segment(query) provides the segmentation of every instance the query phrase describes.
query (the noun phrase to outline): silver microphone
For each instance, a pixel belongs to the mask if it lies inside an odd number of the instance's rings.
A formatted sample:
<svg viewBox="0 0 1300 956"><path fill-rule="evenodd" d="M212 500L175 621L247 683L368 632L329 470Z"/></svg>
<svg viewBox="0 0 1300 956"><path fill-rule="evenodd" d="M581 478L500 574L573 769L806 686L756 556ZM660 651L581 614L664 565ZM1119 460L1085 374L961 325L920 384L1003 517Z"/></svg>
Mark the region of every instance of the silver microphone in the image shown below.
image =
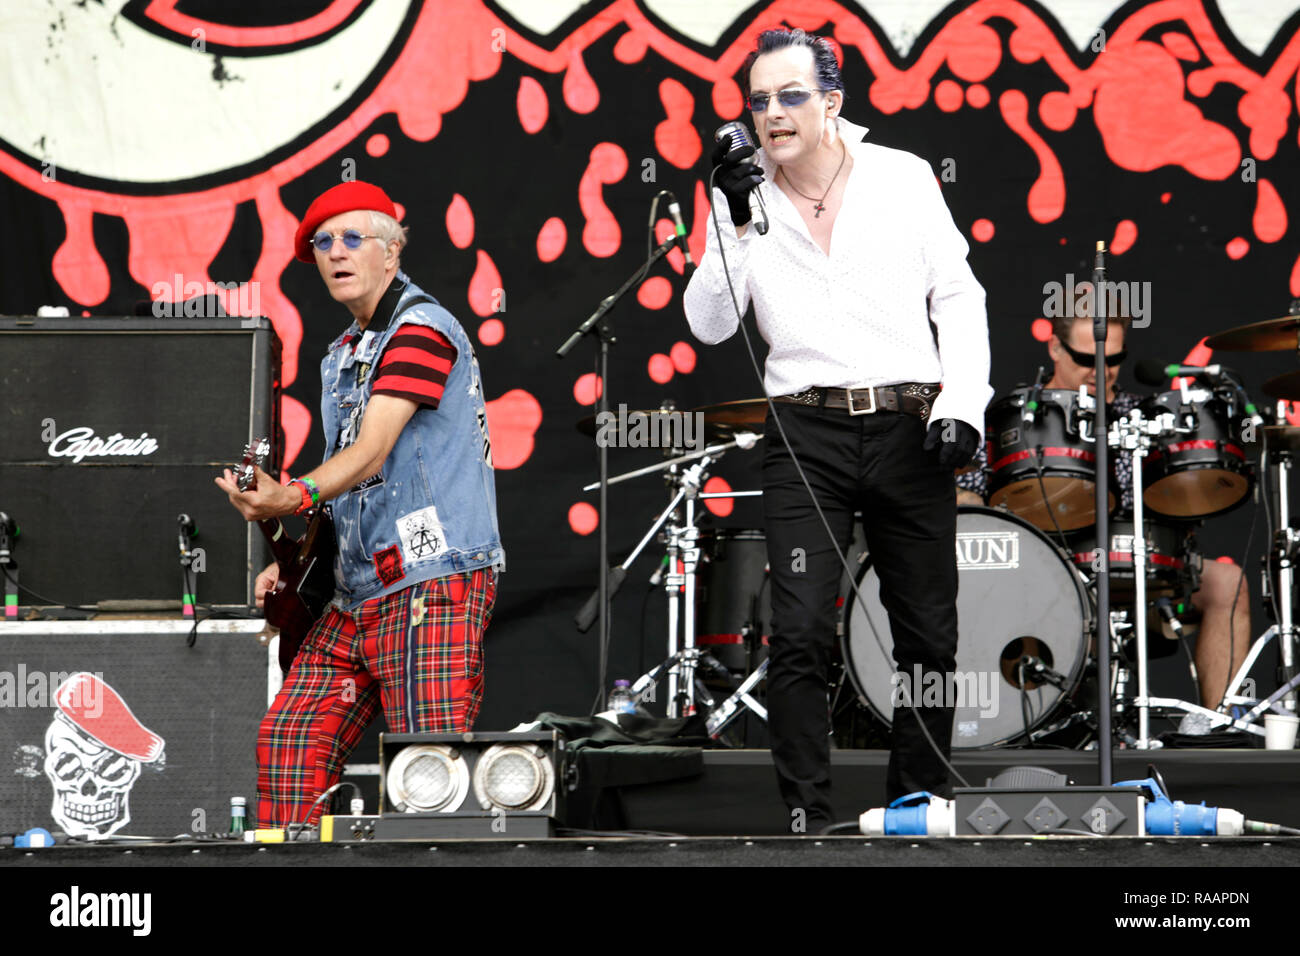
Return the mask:
<svg viewBox="0 0 1300 956"><path fill-rule="evenodd" d="M747 129L740 121L732 121L721 126L715 133L715 142L729 141L728 154L744 146L755 146ZM763 236L767 233L769 225L764 203L758 189L756 188L747 193L752 222L758 233Z"/></svg>

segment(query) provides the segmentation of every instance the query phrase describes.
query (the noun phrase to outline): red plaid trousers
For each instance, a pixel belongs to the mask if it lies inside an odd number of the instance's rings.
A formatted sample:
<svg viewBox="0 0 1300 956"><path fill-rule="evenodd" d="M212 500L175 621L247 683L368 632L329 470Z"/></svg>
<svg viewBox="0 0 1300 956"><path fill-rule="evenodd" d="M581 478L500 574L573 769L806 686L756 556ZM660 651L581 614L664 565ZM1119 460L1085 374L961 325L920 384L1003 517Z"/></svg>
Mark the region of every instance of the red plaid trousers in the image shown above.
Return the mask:
<svg viewBox="0 0 1300 956"><path fill-rule="evenodd" d="M365 603L351 613L331 606L309 633L281 689L261 723L257 743L258 781L257 823L261 828L318 821L324 804L306 815L316 797L339 780L345 763L364 731L382 707L389 732L462 732L470 729L480 707L483 687L482 636L494 608L497 575L495 569L480 569L429 580Z"/></svg>

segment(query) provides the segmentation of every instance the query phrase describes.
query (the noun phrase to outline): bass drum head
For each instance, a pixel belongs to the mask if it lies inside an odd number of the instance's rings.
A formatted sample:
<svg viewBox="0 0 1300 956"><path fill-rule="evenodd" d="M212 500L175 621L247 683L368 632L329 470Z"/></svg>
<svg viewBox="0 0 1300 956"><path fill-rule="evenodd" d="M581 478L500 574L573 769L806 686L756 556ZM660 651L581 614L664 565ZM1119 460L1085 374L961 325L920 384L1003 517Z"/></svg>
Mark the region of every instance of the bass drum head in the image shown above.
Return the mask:
<svg viewBox="0 0 1300 956"><path fill-rule="evenodd" d="M858 578L861 602L846 594L850 606L843 642L846 667L862 700L887 725L891 723L895 701L905 700L903 683L919 705L934 701L943 692L945 702L956 703L952 745L958 751L1008 744L1044 723L1072 695L1082 676L1093 605L1076 571L1042 533L1021 518L987 508L960 507L957 520L958 598L958 641L955 678L944 687L914 675L897 674L888 617L880 598L879 577L868 560ZM1023 655L1036 656L1066 677L1067 689L1027 679L1022 686L1018 664Z"/></svg>

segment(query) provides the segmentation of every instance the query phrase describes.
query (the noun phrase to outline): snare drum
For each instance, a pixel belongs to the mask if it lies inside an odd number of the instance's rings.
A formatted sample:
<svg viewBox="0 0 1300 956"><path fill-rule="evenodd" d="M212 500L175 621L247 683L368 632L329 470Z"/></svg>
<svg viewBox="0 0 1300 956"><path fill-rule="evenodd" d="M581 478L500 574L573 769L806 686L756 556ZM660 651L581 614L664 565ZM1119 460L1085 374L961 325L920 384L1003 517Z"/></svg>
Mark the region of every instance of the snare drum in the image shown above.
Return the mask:
<svg viewBox="0 0 1300 956"><path fill-rule="evenodd" d="M1095 525L1095 444L1092 439L1095 405L1089 397L1081 404L1078 392L1059 389L1041 389L1036 410L1026 410L1033 390L1023 386L992 405L986 415L989 440L988 458L991 470L989 506L1006 508L1043 531L1071 531ZM1108 491L1109 508L1113 510L1117 499L1112 489Z"/></svg>
<svg viewBox="0 0 1300 956"><path fill-rule="evenodd" d="M1150 597L1191 593L1193 579L1199 571L1199 555L1196 551L1191 527L1154 519L1146 519L1146 578ZM1109 552L1111 592L1118 604L1131 600L1135 592L1133 545L1135 523L1131 520L1112 520L1108 527L1111 542ZM1070 536L1071 557L1076 566L1088 576L1095 578L1100 564L1095 529Z"/></svg>
<svg viewBox="0 0 1300 956"><path fill-rule="evenodd" d="M1231 510L1245 501L1253 489L1254 475L1244 450L1240 422L1234 417L1228 404L1213 392L1203 389L1188 389L1186 404L1180 391L1166 392L1146 399L1140 407L1145 418L1161 421L1165 430L1155 438L1143 464L1143 502L1153 512L1172 517L1190 519L1205 518Z"/></svg>

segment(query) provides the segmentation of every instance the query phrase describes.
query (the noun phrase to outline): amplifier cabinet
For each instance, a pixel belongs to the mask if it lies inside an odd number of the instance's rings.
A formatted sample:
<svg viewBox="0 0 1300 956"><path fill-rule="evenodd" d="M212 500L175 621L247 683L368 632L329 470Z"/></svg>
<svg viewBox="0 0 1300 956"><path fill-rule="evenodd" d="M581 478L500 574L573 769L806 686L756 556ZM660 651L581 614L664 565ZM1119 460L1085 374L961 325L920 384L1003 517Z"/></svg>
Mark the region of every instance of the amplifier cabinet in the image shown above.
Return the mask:
<svg viewBox="0 0 1300 956"><path fill-rule="evenodd" d="M270 435L277 452L283 446L278 425L280 346L267 319L205 319L0 317L0 390L6 410L0 454L0 506L21 528L12 553L20 575L19 604L89 605L108 600L179 601L182 593L178 515L189 514L196 525L194 568L199 603L252 606L254 576L266 562L261 532L238 516L212 479L238 460L249 438Z"/></svg>

